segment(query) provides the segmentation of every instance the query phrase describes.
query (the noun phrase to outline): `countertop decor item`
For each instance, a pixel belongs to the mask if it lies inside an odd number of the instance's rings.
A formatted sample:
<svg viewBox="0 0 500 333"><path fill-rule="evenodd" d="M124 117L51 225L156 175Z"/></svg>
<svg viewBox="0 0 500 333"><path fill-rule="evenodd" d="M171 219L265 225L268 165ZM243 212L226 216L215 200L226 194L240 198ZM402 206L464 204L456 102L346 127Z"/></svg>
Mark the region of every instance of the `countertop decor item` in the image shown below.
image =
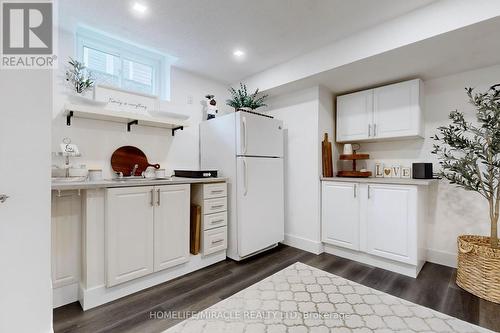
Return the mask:
<svg viewBox="0 0 500 333"><path fill-rule="evenodd" d="M379 178L383 178L384 176L384 170L383 172L384 167L382 163L381 162L377 162L375 165L375 177Z"/></svg>
<svg viewBox="0 0 500 333"><path fill-rule="evenodd" d="M500 116L500 83L491 87L485 92L475 93L472 88L466 88L466 92L472 105L477 109L475 123L466 121L462 112L454 111L450 113L451 124L439 127L438 132L434 137L436 143L432 152L437 155L440 161L441 168L439 175L465 190L477 192L489 202L490 233L489 237L471 235L462 235L458 237L458 252L457 285L477 296L496 303L500 303L500 252L498 234L498 221L500 213L500 128L498 120Z"/></svg>
<svg viewBox="0 0 500 333"><path fill-rule="evenodd" d="M322 142L322 163L323 177L333 177L333 172L332 151L332 145L330 141L328 139L328 133L324 133L324 139Z"/></svg>
<svg viewBox="0 0 500 333"><path fill-rule="evenodd" d="M350 171L339 171L337 174L338 177L371 177L373 172L369 171L357 171L356 162L358 160L364 160L369 159L369 154L360 154L354 153L356 154L341 154L339 158L340 160L345 161L352 161L352 170Z"/></svg>
<svg viewBox="0 0 500 333"><path fill-rule="evenodd" d="M100 181L104 178L103 177L102 169L90 169L89 172L89 180L92 181Z"/></svg>
<svg viewBox="0 0 500 333"><path fill-rule="evenodd" d="M352 144L344 144L343 150L343 154L346 155L352 155L353 153L353 148Z"/></svg>
<svg viewBox="0 0 500 333"><path fill-rule="evenodd" d="M218 171L216 170L174 170L174 176L178 177L193 178L210 178L217 177L218 175Z"/></svg>
<svg viewBox="0 0 500 333"><path fill-rule="evenodd" d="M114 172L119 173L125 176L141 176L144 171L150 166L156 169L160 168L160 164L153 164L149 163L147 158L144 152L138 148L133 146L124 146L119 148L112 154L111 161L111 165Z"/></svg>
<svg viewBox="0 0 500 333"><path fill-rule="evenodd" d="M405 178L406 179L411 178L411 169L412 171L411 167L402 167L401 170L401 178Z"/></svg>
<svg viewBox="0 0 500 333"><path fill-rule="evenodd" d="M244 111L251 111L264 106L268 106L263 102L267 99L268 95L259 95L259 89L256 89L254 93L248 94L247 88L245 84L240 83L240 88L237 90L231 87L229 90L231 97L230 99L226 100L226 104L231 107L232 107L237 111L243 110Z"/></svg>

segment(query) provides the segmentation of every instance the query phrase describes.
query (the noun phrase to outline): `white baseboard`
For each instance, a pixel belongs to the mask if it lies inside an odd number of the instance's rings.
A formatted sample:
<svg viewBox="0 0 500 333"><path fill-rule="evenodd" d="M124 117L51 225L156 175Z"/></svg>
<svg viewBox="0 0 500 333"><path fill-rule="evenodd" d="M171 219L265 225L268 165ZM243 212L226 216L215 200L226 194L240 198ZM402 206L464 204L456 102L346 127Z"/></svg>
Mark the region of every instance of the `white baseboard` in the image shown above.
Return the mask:
<svg viewBox="0 0 500 333"><path fill-rule="evenodd" d="M226 251L221 251L207 256L197 255L191 255L189 261L183 264L170 268L108 288L104 285L95 286L86 289L80 286L80 303L84 311L115 300L145 289L173 279L211 265L226 259Z"/></svg>
<svg viewBox="0 0 500 333"><path fill-rule="evenodd" d="M457 254L455 253L446 252L429 249L427 249L427 261L430 262L447 266L455 268L457 267Z"/></svg>
<svg viewBox="0 0 500 333"><path fill-rule="evenodd" d="M391 260L371 255L366 253L343 248L339 247L333 245L325 244L324 248L326 253L334 255L351 260L352 260L391 271L408 276L413 278L417 277L424 264L424 261L420 261L418 265L412 265Z"/></svg>
<svg viewBox="0 0 500 333"><path fill-rule="evenodd" d="M287 245L315 254L320 254L324 252L324 247L322 241L315 241L300 237L288 234L285 234L285 238L283 244Z"/></svg>
<svg viewBox="0 0 500 333"><path fill-rule="evenodd" d="M53 289L53 308L55 308L71 303L75 302L79 300L79 282L72 284Z"/></svg>

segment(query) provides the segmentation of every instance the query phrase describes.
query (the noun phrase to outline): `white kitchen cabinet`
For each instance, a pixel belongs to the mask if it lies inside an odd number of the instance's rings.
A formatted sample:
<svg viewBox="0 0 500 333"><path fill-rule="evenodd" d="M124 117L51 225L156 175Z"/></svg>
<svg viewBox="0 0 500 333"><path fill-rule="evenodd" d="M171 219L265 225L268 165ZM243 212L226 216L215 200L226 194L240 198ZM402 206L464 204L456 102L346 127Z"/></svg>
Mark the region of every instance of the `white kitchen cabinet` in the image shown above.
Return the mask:
<svg viewBox="0 0 500 333"><path fill-rule="evenodd" d="M369 137L371 133L371 128L373 121L373 90L367 90L337 97L337 141L339 142L359 140L363 140Z"/></svg>
<svg viewBox="0 0 500 333"><path fill-rule="evenodd" d="M368 141L375 141L402 138L412 138L423 137L423 82L419 79L403 82L341 96L337 96L337 142Z"/></svg>
<svg viewBox="0 0 500 333"><path fill-rule="evenodd" d="M325 252L355 260L410 276L416 277L425 261L425 243L424 239L426 218L426 186L367 183L344 181L322 181L322 240L325 245Z"/></svg>
<svg viewBox="0 0 500 333"><path fill-rule="evenodd" d="M128 187L126 188L113 188L107 190L106 197L105 238L106 250L107 286L110 287L152 273L154 269L153 245L154 239L154 187Z"/></svg>
<svg viewBox="0 0 500 333"><path fill-rule="evenodd" d="M360 217L358 193L358 185L354 183L346 183L324 182L322 184L322 241L331 244L354 250L359 250L359 231Z"/></svg>
<svg viewBox="0 0 500 333"><path fill-rule="evenodd" d="M210 184L197 184L193 185L191 196L191 203L201 207L201 252L204 257L215 253L219 253L227 249L227 243L228 239L227 230L228 221L227 202L227 183L214 183Z"/></svg>
<svg viewBox="0 0 500 333"><path fill-rule="evenodd" d="M374 89L373 118L373 129L372 136L378 139L410 137L423 136L421 103L422 89L422 80L412 80Z"/></svg>
<svg viewBox="0 0 500 333"><path fill-rule="evenodd" d="M186 185L176 185L133 187L108 189L106 197L106 248L107 286L109 287L187 262L189 258L189 226L190 186Z"/></svg>
<svg viewBox="0 0 500 333"><path fill-rule="evenodd" d="M156 195L156 199L154 213L154 272L184 263L188 261L189 257L190 195L190 185L167 185L155 187Z"/></svg>
<svg viewBox="0 0 500 333"><path fill-rule="evenodd" d="M413 186L370 184L367 187L367 193L366 216L367 220L366 227L366 252L378 256L410 264L416 264L417 214L417 188Z"/></svg>

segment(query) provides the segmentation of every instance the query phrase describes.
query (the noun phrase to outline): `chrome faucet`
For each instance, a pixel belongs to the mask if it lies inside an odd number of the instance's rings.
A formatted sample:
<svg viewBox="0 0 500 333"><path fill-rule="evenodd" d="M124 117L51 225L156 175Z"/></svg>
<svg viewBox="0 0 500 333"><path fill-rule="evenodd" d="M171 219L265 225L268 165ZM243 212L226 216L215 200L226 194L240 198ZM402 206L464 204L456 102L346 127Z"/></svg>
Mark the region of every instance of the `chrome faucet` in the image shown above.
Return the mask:
<svg viewBox="0 0 500 333"><path fill-rule="evenodd" d="M135 176L135 174L139 166L137 165L139 164L135 164L132 170L130 175L131 177Z"/></svg>

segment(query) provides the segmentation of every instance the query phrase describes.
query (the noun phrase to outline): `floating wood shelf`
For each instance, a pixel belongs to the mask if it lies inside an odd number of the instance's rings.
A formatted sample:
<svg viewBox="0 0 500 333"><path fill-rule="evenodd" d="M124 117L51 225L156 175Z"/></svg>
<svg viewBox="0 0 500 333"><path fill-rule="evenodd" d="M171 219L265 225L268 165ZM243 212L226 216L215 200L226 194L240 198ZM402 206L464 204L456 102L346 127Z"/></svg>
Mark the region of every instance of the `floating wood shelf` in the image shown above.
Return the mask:
<svg viewBox="0 0 500 333"><path fill-rule="evenodd" d="M131 126L135 125L171 129L172 131L172 135L174 135L176 130L180 129L181 130L186 126L188 126L188 122L185 120L164 116L155 116L148 113L143 114L130 112L109 110L101 107L73 104L66 104L65 107L66 122L68 126L71 126L71 117L91 119L121 123L125 124L128 131L130 131Z"/></svg>

